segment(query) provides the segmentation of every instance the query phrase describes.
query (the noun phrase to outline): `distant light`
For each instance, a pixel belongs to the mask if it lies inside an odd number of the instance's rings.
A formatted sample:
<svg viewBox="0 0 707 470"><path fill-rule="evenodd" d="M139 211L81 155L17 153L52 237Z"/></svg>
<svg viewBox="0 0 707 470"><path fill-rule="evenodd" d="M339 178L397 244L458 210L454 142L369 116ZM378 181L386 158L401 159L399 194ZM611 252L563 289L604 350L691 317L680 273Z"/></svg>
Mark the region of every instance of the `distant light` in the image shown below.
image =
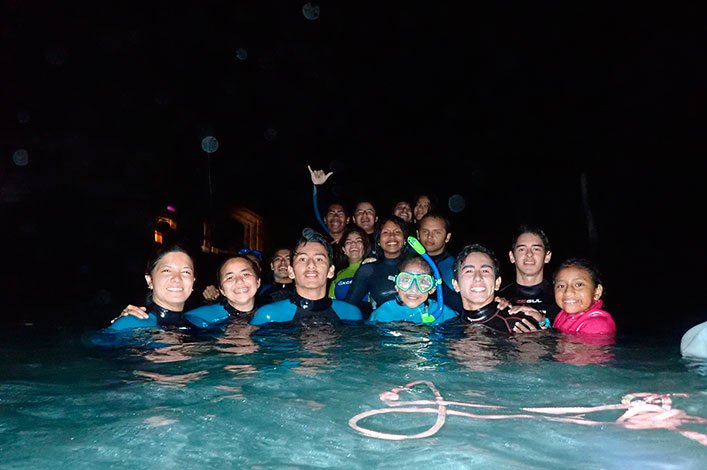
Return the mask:
<svg viewBox="0 0 707 470"><path fill-rule="evenodd" d="M176 213L177 211L176 207L172 205L168 205L167 207L166 205L166 210Z"/></svg>
<svg viewBox="0 0 707 470"><path fill-rule="evenodd" d="M203 138L201 142L201 146L203 151L209 154L216 152L218 150L219 144L218 140L212 136L208 136Z"/></svg>
<svg viewBox="0 0 707 470"><path fill-rule="evenodd" d="M302 10L304 16L309 20L315 20L319 18L320 12L320 8L318 5L307 2L303 7Z"/></svg>
<svg viewBox="0 0 707 470"><path fill-rule="evenodd" d="M27 149L19 149L14 152L13 157L13 162L18 166L27 166L29 162L29 155Z"/></svg>
<svg viewBox="0 0 707 470"><path fill-rule="evenodd" d="M450 197L448 201L448 206L451 211L455 213L461 212L465 209L466 203L464 197L458 194L455 194Z"/></svg>
<svg viewBox="0 0 707 470"><path fill-rule="evenodd" d="M247 50L243 48L239 48L236 52L236 56L239 60L243 60L247 59L248 55L248 54Z"/></svg>

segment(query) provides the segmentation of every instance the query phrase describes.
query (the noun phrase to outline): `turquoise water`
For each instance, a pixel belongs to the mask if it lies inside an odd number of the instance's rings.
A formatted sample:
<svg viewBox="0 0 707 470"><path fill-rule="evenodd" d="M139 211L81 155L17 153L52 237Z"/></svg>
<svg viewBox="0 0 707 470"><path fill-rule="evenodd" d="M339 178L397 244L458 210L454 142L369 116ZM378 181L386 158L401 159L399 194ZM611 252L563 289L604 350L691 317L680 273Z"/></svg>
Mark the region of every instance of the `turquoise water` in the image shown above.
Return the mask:
<svg viewBox="0 0 707 470"><path fill-rule="evenodd" d="M683 410L688 417L707 418L707 364L681 359L677 340L620 337L614 346L571 344L549 335L494 339L481 334L466 338L436 333L423 326L353 327L337 330L327 328L250 333L247 326L234 326L226 334L196 337L164 332L118 347L96 347L92 332L69 329L46 330L29 327L4 332L0 349L0 468L99 468L399 468L686 469L706 468L707 446L680 434L680 429L707 434L707 422L681 422L672 429L631 429L615 423L625 410L590 411L579 417L580 423L548 420L545 413L532 413L529 418L512 418L528 407L591 407L621 403L622 396L633 393L687 394L673 397L672 408ZM389 408L378 395L417 380L430 381L447 401L498 407L494 409L448 405L448 409L484 415L498 415L498 419L448 415L443 426L428 438L394 441L368 437L349 426L349 419L366 411ZM410 435L426 431L435 423L437 413L386 413L361 420L358 425L374 431ZM431 391L424 385L399 393L400 400L434 400Z"/></svg>

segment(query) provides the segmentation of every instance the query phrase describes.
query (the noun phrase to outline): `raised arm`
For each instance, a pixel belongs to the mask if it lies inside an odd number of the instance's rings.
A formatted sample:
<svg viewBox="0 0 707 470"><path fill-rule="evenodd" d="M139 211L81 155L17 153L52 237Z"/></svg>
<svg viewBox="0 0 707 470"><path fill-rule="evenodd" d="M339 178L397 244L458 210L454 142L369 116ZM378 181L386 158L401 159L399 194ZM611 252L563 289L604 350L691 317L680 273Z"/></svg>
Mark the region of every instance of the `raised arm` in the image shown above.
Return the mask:
<svg viewBox="0 0 707 470"><path fill-rule="evenodd" d="M313 184L313 202L314 214L317 220L321 227L325 230L327 234L331 235L326 225L323 220L318 207L317 186L324 184L327 180L333 173L333 172L326 173L324 170L313 170L309 164L307 167L309 171L311 176L311 180Z"/></svg>

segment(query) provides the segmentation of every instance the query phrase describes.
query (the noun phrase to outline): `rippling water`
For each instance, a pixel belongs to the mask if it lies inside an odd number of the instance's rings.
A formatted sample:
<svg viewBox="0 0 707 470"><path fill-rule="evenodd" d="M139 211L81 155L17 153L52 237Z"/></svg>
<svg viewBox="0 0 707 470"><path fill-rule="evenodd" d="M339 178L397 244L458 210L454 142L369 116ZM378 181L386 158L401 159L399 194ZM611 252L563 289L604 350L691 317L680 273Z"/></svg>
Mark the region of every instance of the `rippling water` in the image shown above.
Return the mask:
<svg viewBox="0 0 707 470"><path fill-rule="evenodd" d="M421 325L257 330L245 325L232 325L226 332L192 336L177 332L144 333L118 342L89 331L24 329L5 331L0 346L0 468L385 468L590 468L705 469L707 446L699 441L699 435L707 435L707 364L680 358L678 340L620 337L615 345L573 343L551 335L496 338L483 334L462 335ZM644 429L637 417L633 427L616 422L627 409L592 409L641 398L641 393L676 394L655 429ZM366 432L405 436L428 432L441 419L443 424L430 436L417 439L390 440L367 436ZM397 410L361 418L355 430L348 421L362 413L393 408ZM588 407L584 412L548 413L555 407ZM447 410L443 417L430 385L438 390ZM382 402L381 395L393 391L397 391L398 402ZM415 380L427 382L403 391L398 388ZM414 405L401 402L422 400L429 404Z"/></svg>

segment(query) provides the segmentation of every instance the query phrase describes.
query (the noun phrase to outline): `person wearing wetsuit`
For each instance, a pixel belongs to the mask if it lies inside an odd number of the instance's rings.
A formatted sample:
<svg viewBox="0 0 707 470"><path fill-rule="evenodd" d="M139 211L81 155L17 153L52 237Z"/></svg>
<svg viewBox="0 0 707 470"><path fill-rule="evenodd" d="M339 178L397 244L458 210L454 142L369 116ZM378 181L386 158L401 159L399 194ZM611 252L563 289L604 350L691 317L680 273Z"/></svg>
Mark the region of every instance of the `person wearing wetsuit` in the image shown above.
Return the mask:
<svg viewBox="0 0 707 470"><path fill-rule="evenodd" d="M337 324L343 321L362 321L361 311L356 306L326 297L327 287L327 280L334 276L333 254L331 246L322 235L306 227L296 246L293 259L289 271L295 282L295 293L291 298L268 304L258 309L249 324L261 326L270 323L279 323L292 322L302 324Z"/></svg>
<svg viewBox="0 0 707 470"><path fill-rule="evenodd" d="M499 290L498 295L515 305L524 305L535 309L542 313L552 322L560 310L554 299L554 289L552 283L544 277L544 266L551 261L552 254L548 238L541 228L528 225L521 225L514 235L511 244L511 249L508 253L510 261L515 267L515 281L504 286Z"/></svg>
<svg viewBox="0 0 707 470"><path fill-rule="evenodd" d="M357 305L367 318L373 310L387 301L395 298L396 294L394 279L399 270L398 265L406 251L406 244L407 234L405 221L391 214L382 221L378 243L383 253L383 258L373 262L362 264L356 273L344 301Z"/></svg>
<svg viewBox="0 0 707 470"><path fill-rule="evenodd" d="M456 290L460 293L463 305L463 309L459 313L459 321L463 324L482 326L498 332L511 333L518 333L546 328L546 322L542 321L543 327L539 324L538 320L523 313L510 314L507 308L501 310L494 299L501 282L498 260L492 250L477 244L472 244L464 247L455 260L453 284Z"/></svg>
<svg viewBox="0 0 707 470"><path fill-rule="evenodd" d="M354 276L365 258L369 256L370 250L367 234L359 226L353 226L347 228L342 237L341 244L342 258L348 259L348 263L343 269L339 269L329 285L328 296L339 300L345 299ZM337 248L331 247L335 250Z"/></svg>
<svg viewBox="0 0 707 470"><path fill-rule="evenodd" d="M289 276L288 268L291 264L292 252L289 248L280 248L275 251L271 259L270 266L272 274L272 282L266 283L262 283L257 295L257 304L261 306L273 302L285 299L290 297L294 291L294 282Z"/></svg>
<svg viewBox="0 0 707 470"><path fill-rule="evenodd" d="M184 314L185 318L191 325L202 329L220 326L229 321L238 319L248 321L252 318L257 310L256 296L261 284L259 266L249 257L242 255L233 255L222 262L217 272L220 293L222 298L218 302L193 309L188 311Z"/></svg>
<svg viewBox="0 0 707 470"><path fill-rule="evenodd" d="M397 294L395 298L384 303L374 310L367 321L371 323L406 322L431 325L436 325L458 317L458 313L446 306L438 310L438 303L430 298L437 287L436 281L432 274L432 269L426 261L418 254L412 254L404 259L399 266L399 271L395 278L395 289Z"/></svg>
<svg viewBox="0 0 707 470"><path fill-rule="evenodd" d="M112 333L136 328L155 327L188 327L189 325L183 314L185 304L192 292L195 279L193 259L184 248L178 245L158 249L147 263L145 278L149 291L147 306L143 307L128 305L122 312L104 331Z"/></svg>

